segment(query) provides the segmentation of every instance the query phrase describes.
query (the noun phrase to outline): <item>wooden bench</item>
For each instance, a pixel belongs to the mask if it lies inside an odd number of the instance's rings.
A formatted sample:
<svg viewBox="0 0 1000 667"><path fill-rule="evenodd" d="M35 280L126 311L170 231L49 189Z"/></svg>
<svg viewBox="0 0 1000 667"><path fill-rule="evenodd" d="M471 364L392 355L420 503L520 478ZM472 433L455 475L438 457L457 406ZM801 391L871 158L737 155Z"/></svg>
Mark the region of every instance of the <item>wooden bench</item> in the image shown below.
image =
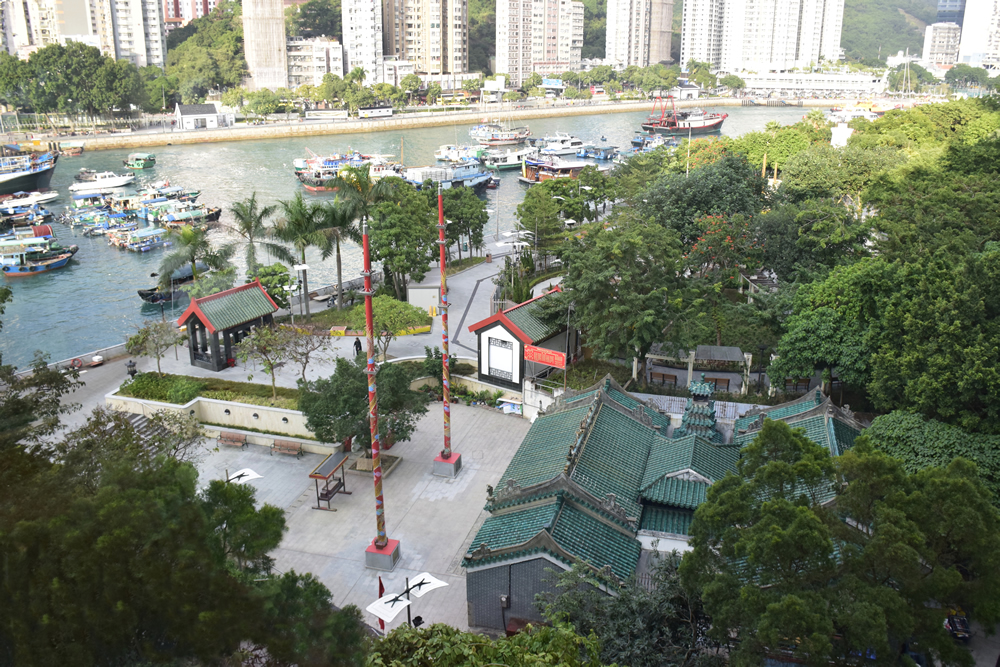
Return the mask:
<svg viewBox="0 0 1000 667"><path fill-rule="evenodd" d="M728 392L729 388L730 380L727 378L719 378L705 377L705 382L713 383L715 392Z"/></svg>
<svg viewBox="0 0 1000 667"><path fill-rule="evenodd" d="M221 445L238 446L245 449L247 446L246 434L230 432L220 432L218 439L218 444Z"/></svg>
<svg viewBox="0 0 1000 667"><path fill-rule="evenodd" d="M651 384L658 384L661 386L665 386L676 387L677 383L677 376L675 375L657 371L650 371Z"/></svg>
<svg viewBox="0 0 1000 667"><path fill-rule="evenodd" d="M294 441L275 439L271 446L271 456L276 451L280 453L293 454L298 458L303 456L302 443Z"/></svg>

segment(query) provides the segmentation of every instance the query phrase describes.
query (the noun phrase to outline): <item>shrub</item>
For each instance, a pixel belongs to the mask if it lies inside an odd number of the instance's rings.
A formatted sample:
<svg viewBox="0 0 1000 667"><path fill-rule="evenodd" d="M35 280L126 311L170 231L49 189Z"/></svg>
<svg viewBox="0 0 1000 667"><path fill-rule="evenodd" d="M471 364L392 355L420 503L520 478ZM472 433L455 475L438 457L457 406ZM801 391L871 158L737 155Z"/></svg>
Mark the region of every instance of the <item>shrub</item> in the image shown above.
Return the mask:
<svg viewBox="0 0 1000 667"><path fill-rule="evenodd" d="M178 404L184 404L192 400L198 396L200 391L204 388L205 384L189 378L173 378L173 383L167 392L167 398L168 402Z"/></svg>

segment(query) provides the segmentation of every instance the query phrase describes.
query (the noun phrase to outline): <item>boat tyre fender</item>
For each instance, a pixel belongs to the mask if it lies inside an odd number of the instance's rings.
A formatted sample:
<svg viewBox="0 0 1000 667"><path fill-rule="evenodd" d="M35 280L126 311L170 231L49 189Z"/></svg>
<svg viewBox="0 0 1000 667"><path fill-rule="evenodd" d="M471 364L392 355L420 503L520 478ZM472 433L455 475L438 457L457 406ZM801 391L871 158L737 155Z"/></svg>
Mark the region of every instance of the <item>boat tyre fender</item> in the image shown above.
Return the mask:
<svg viewBox="0 0 1000 667"><path fill-rule="evenodd" d="M76 358L71 361L70 366L70 367L74 369L78 369L82 368L83 364L82 360L80 358Z"/></svg>

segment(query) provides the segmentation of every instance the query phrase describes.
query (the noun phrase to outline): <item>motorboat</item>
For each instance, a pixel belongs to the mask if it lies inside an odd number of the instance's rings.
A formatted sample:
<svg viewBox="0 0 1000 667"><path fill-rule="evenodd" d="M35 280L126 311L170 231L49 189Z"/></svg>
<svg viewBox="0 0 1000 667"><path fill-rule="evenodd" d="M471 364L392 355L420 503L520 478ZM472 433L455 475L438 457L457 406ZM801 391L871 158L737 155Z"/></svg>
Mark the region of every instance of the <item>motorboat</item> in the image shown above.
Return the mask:
<svg viewBox="0 0 1000 667"><path fill-rule="evenodd" d="M469 187L476 191L480 191L486 188L492 179L492 174L478 163L473 163L444 168L440 167L414 167L401 169L398 175L421 190L426 181L440 184L443 190L455 187Z"/></svg>
<svg viewBox="0 0 1000 667"><path fill-rule="evenodd" d="M435 160L455 164L473 161L478 159L480 154L483 150L482 146L478 145L459 146L455 145L442 145L434 154Z"/></svg>
<svg viewBox="0 0 1000 667"><path fill-rule="evenodd" d="M480 162L485 166L494 169L502 170L507 169L520 168L526 158L536 155L537 149L533 147L529 146L528 147L512 148L509 147L502 150L497 148L485 150L481 155Z"/></svg>
<svg viewBox="0 0 1000 667"><path fill-rule="evenodd" d="M69 191L77 193L89 193L117 188L132 184L135 180L135 174L131 173L119 175L114 172L109 171L97 173L92 181L81 181L70 186Z"/></svg>
<svg viewBox="0 0 1000 667"><path fill-rule="evenodd" d="M536 140L535 145L542 146L539 152L542 155L554 155L558 156L567 155L575 155L579 149L585 146L584 142L576 137L563 132L556 132L554 135Z"/></svg>
<svg viewBox="0 0 1000 667"><path fill-rule="evenodd" d="M8 196L0 197L0 205L7 207L10 206L29 206L39 204L47 203L59 198L60 194L56 191L36 192L22 192L14 193Z"/></svg>

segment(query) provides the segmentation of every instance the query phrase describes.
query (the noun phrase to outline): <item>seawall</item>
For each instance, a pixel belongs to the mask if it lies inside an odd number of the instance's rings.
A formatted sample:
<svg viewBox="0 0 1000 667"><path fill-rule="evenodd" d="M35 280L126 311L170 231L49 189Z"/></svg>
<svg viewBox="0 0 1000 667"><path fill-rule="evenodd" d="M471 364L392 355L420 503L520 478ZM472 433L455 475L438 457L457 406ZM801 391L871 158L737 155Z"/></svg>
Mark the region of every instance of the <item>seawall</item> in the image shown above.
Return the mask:
<svg viewBox="0 0 1000 667"><path fill-rule="evenodd" d="M491 112L476 109L465 109L455 112L407 114L385 119L290 123L256 126L244 126L211 130L198 130L143 133L128 133L72 138L85 144L85 150L127 149L171 145L209 143L227 141L244 141L305 136L329 135L423 128L477 123ZM547 106L540 108L518 110L515 115L517 122L525 122L531 119L540 118L643 111L651 108L651 101L646 100L635 102L615 102L566 106ZM706 98L708 99L677 101L677 107L694 107L743 106L744 100L727 98ZM826 107L845 103L845 100L802 100L788 103L787 106Z"/></svg>

